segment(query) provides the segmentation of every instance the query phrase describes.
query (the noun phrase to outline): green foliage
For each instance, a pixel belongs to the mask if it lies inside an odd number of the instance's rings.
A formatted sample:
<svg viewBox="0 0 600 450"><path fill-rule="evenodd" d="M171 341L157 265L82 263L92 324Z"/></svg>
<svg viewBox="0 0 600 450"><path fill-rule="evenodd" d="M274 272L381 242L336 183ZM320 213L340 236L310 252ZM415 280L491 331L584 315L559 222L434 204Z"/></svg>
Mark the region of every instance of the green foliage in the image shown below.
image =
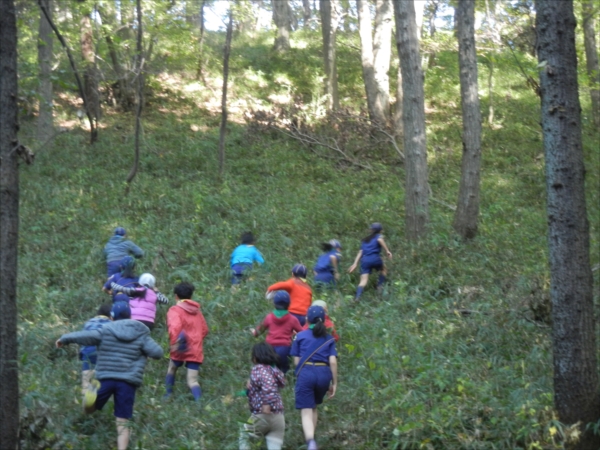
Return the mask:
<svg viewBox="0 0 600 450"><path fill-rule="evenodd" d="M89 148L86 132L78 127L58 136L52 150L39 152L34 166L22 166L19 278L20 379L25 423L37 423L36 436L58 448L105 449L115 438L111 406L89 418L80 414L80 377L76 346L58 350L52 344L62 333L79 329L107 297L99 291L105 271L100 252L115 226L125 226L131 238L147 252L138 269L152 272L166 295L181 279L193 282L211 331L205 346L206 359L200 378L204 395L200 405L193 404L180 372L172 401L162 401L167 360L149 362L135 405L132 448L196 449L237 448L238 423L248 417L246 400L233 395L244 386L250 368L249 353L254 340L248 332L271 308L263 297L267 285L287 278L294 263L313 264L322 241L337 237L344 245L343 269L351 263L370 222L381 221L394 258L389 264L390 282L380 296L369 286L358 306L349 302L359 277L343 273L338 292L324 294L340 335L340 386L337 396L320 409L318 439L324 448L468 449L559 448L569 431L560 427L552 408L550 329L533 315L530 305L547 297L547 262L543 163L538 100L519 72L510 53L494 54L494 125L484 128L480 235L470 243L459 242L452 230L452 211L444 205L456 203L461 155L459 84L456 53L442 50L426 75L430 182L433 196L429 239L413 247L403 239L403 169L376 164L372 171L344 169L315 157L303 147L276 134L252 135L234 110L228 131L225 176L217 178L218 115L206 102L214 96L191 78L195 70L194 41L167 20L156 49L158 71L148 79L152 95L144 112L141 168L127 197L124 182L133 160L133 116L106 110L98 143ZM272 35L236 36L231 57L232 100L240 112L253 104L271 105L273 94L314 103L321 94L320 38L312 33L295 32L292 50L282 55L271 53ZM237 293L230 293L229 255L245 230L252 230L268 264L255 270ZM588 197L593 265L599 263L599 156L590 122L584 121L584 148L588 165ZM348 106L359 106L363 97L356 37L343 36L339 47L341 94ZM287 422L286 449L303 447L299 415L293 408L293 387L283 390ZM218 81L223 33L207 33L208 76ZM159 309L153 337L166 349L165 308ZM486 61L482 59L479 69L482 109L489 107ZM33 72L34 56L23 50L23 73ZM24 119L22 137L32 135L36 123ZM52 422L35 422L42 415ZM31 80L21 78L25 90ZM58 118L66 113L58 104Z"/></svg>

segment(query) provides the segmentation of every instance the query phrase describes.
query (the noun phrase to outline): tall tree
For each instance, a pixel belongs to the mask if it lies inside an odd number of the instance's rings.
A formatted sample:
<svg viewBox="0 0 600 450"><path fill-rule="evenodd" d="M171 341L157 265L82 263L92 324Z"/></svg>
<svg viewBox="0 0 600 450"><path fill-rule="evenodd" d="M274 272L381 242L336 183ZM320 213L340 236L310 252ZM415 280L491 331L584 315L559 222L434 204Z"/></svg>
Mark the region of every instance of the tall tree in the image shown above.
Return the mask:
<svg viewBox="0 0 600 450"><path fill-rule="evenodd" d="M405 219L406 235L410 240L415 241L425 236L429 220L428 203L429 199L424 99L423 74L419 49L419 42L413 1L399 0L393 0L396 25L396 38L401 67L403 100L403 134L406 178L405 189Z"/></svg>
<svg viewBox="0 0 600 450"><path fill-rule="evenodd" d="M536 0L536 27L538 35L538 59L540 64L541 112L545 159L549 255L550 259L552 318L553 322L552 339L554 362L554 401L561 423L577 426L582 435L572 449L589 450L600 448L600 435L596 435L585 425L597 422L600 415L599 383L593 297L593 283L589 252L589 225L587 216L584 183L585 171L582 146L580 104L578 95L577 58L575 43L575 20L572 0Z"/></svg>
<svg viewBox="0 0 600 450"><path fill-rule="evenodd" d="M233 30L233 8L230 8L228 26L227 24L226 40L224 48L223 69L223 76L222 99L221 105L222 109L221 123L220 128L219 151L219 175L222 176L224 172L225 156L225 137L228 117L227 102L228 74L229 76L229 62Z"/></svg>
<svg viewBox="0 0 600 450"><path fill-rule="evenodd" d="M389 71L391 52L392 10L391 0L377 0L374 27L374 36L372 36L371 16L368 0L356 0L359 23L359 31L361 42L361 56L364 82L370 119L382 125L387 124L389 113Z"/></svg>
<svg viewBox="0 0 600 450"><path fill-rule="evenodd" d="M51 77L51 65L53 54L53 42L51 26L40 9L40 18L38 36L38 54L39 76L39 109L37 135L40 142L49 144L49 140L53 135L53 87ZM51 16L53 8L51 0L42 0Z"/></svg>
<svg viewBox="0 0 600 450"><path fill-rule="evenodd" d="M96 56L93 32L92 23L92 13L91 8L87 7L84 12L80 24L80 39L81 51L84 67L83 71L84 75L84 87L90 113L95 121L96 127L101 115L99 93L98 87L99 79L96 62Z"/></svg>
<svg viewBox="0 0 600 450"><path fill-rule="evenodd" d="M583 20L584 42L586 61L586 67L590 85L590 91L592 106L592 115L595 127L600 129L600 69L598 59L598 52L596 42L596 30L594 17L598 10L598 4L595 9L592 2L588 0L583 3Z"/></svg>
<svg viewBox="0 0 600 450"><path fill-rule="evenodd" d="M339 15L336 6L337 0L320 0L320 12L322 29L323 45L323 52L325 72L325 93L328 97L327 104L327 109L332 110L339 109L338 82L337 83L336 45L337 27L339 23Z"/></svg>
<svg viewBox="0 0 600 450"><path fill-rule="evenodd" d="M202 79L205 85L206 83L204 73L204 57L203 53L204 49L205 22L204 10L206 4L206 0L201 0L199 15L199 24L200 28L199 43L199 50L197 74L197 79Z"/></svg>
<svg viewBox="0 0 600 450"><path fill-rule="evenodd" d="M274 49L277 51L284 52L290 48L290 41L291 19L292 12L288 0L272 0L273 19L277 28L277 35L274 44Z"/></svg>
<svg viewBox="0 0 600 450"><path fill-rule="evenodd" d="M481 116L478 92L477 59L474 33L475 9L475 0L459 0L455 9L455 18L458 29L460 78L463 127L463 147L461 177L458 199L458 203L453 224L455 230L463 239L470 239L476 236L478 227L481 154Z"/></svg>
<svg viewBox="0 0 600 450"><path fill-rule="evenodd" d="M18 123L17 118L17 99L18 95L17 76L17 33L14 0L1 0L0 5L0 191L0 369L0 434L0 449L16 449L18 445L19 417L18 352L17 333L17 268L19 209L19 182L17 142Z"/></svg>
<svg viewBox="0 0 600 450"><path fill-rule="evenodd" d="M308 29L310 25L310 20L312 16L312 11L311 7L310 0L302 0L303 22L303 28Z"/></svg>

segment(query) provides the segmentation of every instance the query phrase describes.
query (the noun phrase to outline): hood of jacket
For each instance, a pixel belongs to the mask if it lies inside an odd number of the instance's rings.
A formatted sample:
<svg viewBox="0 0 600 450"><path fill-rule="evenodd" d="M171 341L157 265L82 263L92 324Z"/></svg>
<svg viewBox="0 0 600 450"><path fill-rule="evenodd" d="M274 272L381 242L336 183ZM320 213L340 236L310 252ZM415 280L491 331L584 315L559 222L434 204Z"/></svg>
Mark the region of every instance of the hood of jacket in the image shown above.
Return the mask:
<svg viewBox="0 0 600 450"><path fill-rule="evenodd" d="M112 244L116 245L126 240L124 236L117 235L113 235L109 240L109 243Z"/></svg>
<svg viewBox="0 0 600 450"><path fill-rule="evenodd" d="M179 301L176 306L181 308L183 309L188 313L194 315L198 314L200 310L200 304L192 300L187 299L185 300Z"/></svg>
<svg viewBox="0 0 600 450"><path fill-rule="evenodd" d="M104 326L103 331L113 334L118 340L126 342L131 342L145 334L149 334L150 332L147 326L137 320L127 319L118 320Z"/></svg>

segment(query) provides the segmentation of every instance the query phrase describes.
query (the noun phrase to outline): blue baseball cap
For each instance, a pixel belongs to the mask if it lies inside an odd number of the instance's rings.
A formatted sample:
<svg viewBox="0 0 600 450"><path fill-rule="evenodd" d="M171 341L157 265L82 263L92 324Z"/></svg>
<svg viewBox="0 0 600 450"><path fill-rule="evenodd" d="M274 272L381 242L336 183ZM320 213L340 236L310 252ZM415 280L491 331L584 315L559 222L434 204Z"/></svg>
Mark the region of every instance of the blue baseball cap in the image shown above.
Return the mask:
<svg viewBox="0 0 600 450"><path fill-rule="evenodd" d="M321 323L325 321L325 311L323 307L314 305L316 306L312 306L308 309L307 316L307 321L312 324L313 324L317 323L320 319Z"/></svg>
<svg viewBox="0 0 600 450"><path fill-rule="evenodd" d="M275 296L274 294L273 301L274 305L279 306L289 306L290 302L290 297L287 291L276 291Z"/></svg>
<svg viewBox="0 0 600 450"><path fill-rule="evenodd" d="M342 248L340 241L336 240L337 239L333 239L329 241L329 243L333 248L340 249Z"/></svg>
<svg viewBox="0 0 600 450"><path fill-rule="evenodd" d="M122 227L117 227L116 229L115 227L114 233L115 235L124 236L126 235L126 230Z"/></svg>
<svg viewBox="0 0 600 450"><path fill-rule="evenodd" d="M301 264L297 264L293 267L292 272L292 274L297 277L304 278L308 277L307 276L307 269L305 265Z"/></svg>
<svg viewBox="0 0 600 450"><path fill-rule="evenodd" d="M131 319L131 310L128 303L120 301L113 304L111 311L111 317L114 321L125 319Z"/></svg>
<svg viewBox="0 0 600 450"><path fill-rule="evenodd" d="M377 222L371 224L370 229L374 231L382 231L383 229L382 224Z"/></svg>

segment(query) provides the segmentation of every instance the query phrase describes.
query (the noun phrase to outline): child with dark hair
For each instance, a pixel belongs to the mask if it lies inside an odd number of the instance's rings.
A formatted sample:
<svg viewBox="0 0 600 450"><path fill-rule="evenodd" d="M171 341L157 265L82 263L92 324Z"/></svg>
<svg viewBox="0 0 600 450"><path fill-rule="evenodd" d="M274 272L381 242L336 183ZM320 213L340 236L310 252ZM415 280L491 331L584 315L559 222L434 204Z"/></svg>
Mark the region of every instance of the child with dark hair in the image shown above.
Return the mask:
<svg viewBox="0 0 600 450"><path fill-rule="evenodd" d="M140 276L138 282L140 287L126 287L114 282L110 283L113 294L120 292L126 294L129 298L129 304L131 309L132 319L137 320L145 324L151 331L154 326L157 307L157 303L164 304L169 304L169 299L155 288L156 281L154 275L145 273Z"/></svg>
<svg viewBox="0 0 600 450"><path fill-rule="evenodd" d="M314 280L319 288L321 286L333 287L339 279L339 274L338 267L341 256L341 243L337 240L333 239L326 243L321 244L324 253L319 256L313 269L314 275Z"/></svg>
<svg viewBox="0 0 600 450"><path fill-rule="evenodd" d="M334 397L337 386L337 352L334 338L327 334L325 323L325 310L320 306L311 306L306 314L310 329L299 333L293 343L291 354L294 358L297 379L295 387L295 403L296 409L300 409L303 430L308 450L317 450L317 445L314 439L318 416L317 406L323 402L324 396L328 393L330 398Z"/></svg>
<svg viewBox="0 0 600 450"><path fill-rule="evenodd" d="M126 256L132 256L136 258L140 258L143 257L144 253L140 248L131 241L126 239L126 230L122 227L117 227L114 231L114 235L110 238L103 251L107 266L107 278L121 271L120 270L120 261Z"/></svg>
<svg viewBox="0 0 600 450"><path fill-rule="evenodd" d="M198 373L204 358L203 349L203 341L209 331L204 317L200 309L200 304L191 299L195 289L191 283L183 282L175 286L174 293L177 304L169 309L167 313L167 323L170 345L170 359L165 381L166 385L166 398L170 397L173 391L177 369L185 364L187 371L187 382L195 401L199 401L202 393L198 381Z"/></svg>
<svg viewBox="0 0 600 450"><path fill-rule="evenodd" d="M268 450L280 450L283 445L285 429L285 424L283 404L279 390L285 386L285 376L275 365L279 358L272 347L266 343L259 343L253 346L252 357L253 367L247 385L247 393L250 409L252 415L246 424L244 424L240 432L239 445L239 450L251 450L249 437L265 437Z"/></svg>
<svg viewBox="0 0 600 450"><path fill-rule="evenodd" d="M120 272L110 276L101 290L113 296L113 302L115 302L115 296L119 293L111 289L112 283L115 283L122 287L133 288L139 286L139 277L134 272L135 270L136 262L134 258L130 256L125 256L120 263Z"/></svg>
<svg viewBox="0 0 600 450"><path fill-rule="evenodd" d="M266 343L270 344L279 357L277 366L285 375L289 369L289 356L291 348L291 344L293 333L302 331L302 327L296 317L288 313L288 308L290 304L290 297L288 293L284 291L276 291L273 297L273 302L276 309L268 314L259 326L250 330L255 338L267 329Z"/></svg>
<svg viewBox="0 0 600 450"><path fill-rule="evenodd" d="M63 335L56 342L56 347L60 348L67 344L74 343L86 346L93 345L98 347L98 352L96 370L96 380L92 380L84 396L84 409L86 413L91 413L97 410L101 410L111 396L114 396L114 412L118 436L117 445L119 450L124 450L129 446L130 428L128 422L132 417L136 391L142 382L144 369L148 357L156 359L163 358L163 349L150 337L148 328L139 322L130 319L131 314L129 306L126 302L118 302L112 305L111 314L112 322L106 324L100 329L75 332Z"/></svg>
<svg viewBox="0 0 600 450"><path fill-rule="evenodd" d="M292 278L286 281L276 283L268 287L267 292L267 298L271 298L273 292L281 290L288 292L290 296L290 301L289 312L298 319L301 325L305 324L307 311L311 304L312 300L312 290L306 282L307 272L306 266L302 264L296 264L292 270Z"/></svg>
<svg viewBox="0 0 600 450"><path fill-rule="evenodd" d="M240 284L245 274L252 266L253 262L263 265L264 261L262 254L258 251L254 245L255 240L253 234L250 232L244 232L241 237L241 244L235 248L231 255L230 262L232 273L232 285Z"/></svg>
<svg viewBox="0 0 600 450"><path fill-rule="evenodd" d="M97 360L97 348L94 344L87 346L82 346L79 353L79 358L82 362L82 392L85 392L94 376L95 370L94 370ZM83 331L99 330L106 324L111 322L110 316L112 305L111 303L105 303L100 306L95 317L87 321L84 325Z"/></svg>
<svg viewBox="0 0 600 450"><path fill-rule="evenodd" d="M382 287L386 280L387 271L380 254L382 249L386 251L388 258L392 260L392 254L384 241L382 233L383 229L381 223L373 223L370 228L371 233L362 240L360 249L353 264L347 271L351 274L356 268L360 260L361 265L360 270L361 275L355 297L355 301L359 300L368 282L369 276L373 270L381 272L378 279L378 288Z"/></svg>

